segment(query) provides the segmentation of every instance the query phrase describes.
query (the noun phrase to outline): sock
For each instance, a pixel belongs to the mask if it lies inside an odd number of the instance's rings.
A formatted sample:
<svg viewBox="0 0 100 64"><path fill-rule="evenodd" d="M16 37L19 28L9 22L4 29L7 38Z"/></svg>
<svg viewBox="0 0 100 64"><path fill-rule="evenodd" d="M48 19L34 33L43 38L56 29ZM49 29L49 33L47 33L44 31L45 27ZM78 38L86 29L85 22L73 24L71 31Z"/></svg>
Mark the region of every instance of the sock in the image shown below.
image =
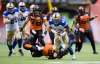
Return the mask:
<svg viewBox="0 0 100 64"><path fill-rule="evenodd" d="M13 42L12 48L15 49L15 48L17 44L17 40L15 38Z"/></svg>
<svg viewBox="0 0 100 64"><path fill-rule="evenodd" d="M21 50L22 44L22 39L18 39L17 42L18 40L18 46Z"/></svg>
<svg viewBox="0 0 100 64"><path fill-rule="evenodd" d="M8 43L7 44L9 51L12 51L12 45Z"/></svg>

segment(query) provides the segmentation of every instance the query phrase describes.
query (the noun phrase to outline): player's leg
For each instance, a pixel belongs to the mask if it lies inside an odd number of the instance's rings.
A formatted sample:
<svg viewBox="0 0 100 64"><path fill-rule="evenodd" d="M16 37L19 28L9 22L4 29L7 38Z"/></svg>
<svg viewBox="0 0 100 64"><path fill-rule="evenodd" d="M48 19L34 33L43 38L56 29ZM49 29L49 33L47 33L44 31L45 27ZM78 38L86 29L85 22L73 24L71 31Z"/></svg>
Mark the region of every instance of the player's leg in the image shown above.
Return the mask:
<svg viewBox="0 0 100 64"><path fill-rule="evenodd" d="M38 30L37 32L38 40L42 46L45 46L44 37L42 35L43 31L42 33L42 30Z"/></svg>
<svg viewBox="0 0 100 64"><path fill-rule="evenodd" d="M68 41L69 43L69 38L67 34L67 33L63 36L62 37L62 42L61 40L62 45L61 43L62 49L61 47L60 53L61 57L59 58L61 58L68 53L69 49L68 51L68 47L70 50L69 46ZM72 50L71 51L72 53Z"/></svg>
<svg viewBox="0 0 100 64"><path fill-rule="evenodd" d="M24 54L22 50L22 41L23 43L22 37L22 33L20 31L16 31L15 35L16 34L15 36L17 44L18 44L19 52L21 55L22 57Z"/></svg>
<svg viewBox="0 0 100 64"><path fill-rule="evenodd" d="M14 50L17 44L17 40L15 39L17 38L13 39L13 45L12 46Z"/></svg>
<svg viewBox="0 0 100 64"><path fill-rule="evenodd" d="M17 41L18 41L19 52L21 55L22 57L24 54L22 50L22 39L18 39Z"/></svg>
<svg viewBox="0 0 100 64"><path fill-rule="evenodd" d="M68 50L68 51L72 57L72 60L75 60L76 58L75 52L75 48L71 46L75 43L73 42L69 42L69 46L67 50Z"/></svg>
<svg viewBox="0 0 100 64"><path fill-rule="evenodd" d="M54 51L53 55L50 56L50 59L54 59L58 57L60 55L59 51L60 51L61 44L61 40L59 39L59 35L55 34L54 41L53 49Z"/></svg>
<svg viewBox="0 0 100 64"><path fill-rule="evenodd" d="M73 44L77 43L76 42L75 40L69 40L67 52L68 51L72 57L72 60L76 59L75 53L75 46ZM74 47L72 47L73 45Z"/></svg>
<svg viewBox="0 0 100 64"><path fill-rule="evenodd" d="M53 32L49 32L49 35L52 42L53 45L54 43L54 33Z"/></svg>
<svg viewBox="0 0 100 64"><path fill-rule="evenodd" d="M13 52L12 51L12 39L14 35L14 31L8 31L7 34L7 44L9 51L8 57L9 56L11 56Z"/></svg>
<svg viewBox="0 0 100 64"><path fill-rule="evenodd" d="M88 31L86 34L88 38L89 39L93 50L93 54L97 54L95 44L93 36L92 31Z"/></svg>
<svg viewBox="0 0 100 64"><path fill-rule="evenodd" d="M30 31L29 40L33 46L34 45L35 45L38 37L37 30L35 35L32 31Z"/></svg>
<svg viewBox="0 0 100 64"><path fill-rule="evenodd" d="M76 46L77 44L77 51L75 52L80 52L82 48L85 36L86 35L82 32L79 32L77 40L78 40Z"/></svg>
<svg viewBox="0 0 100 64"><path fill-rule="evenodd" d="M35 46L37 45L32 45L29 41L25 41L23 45L23 48L30 51L33 58L34 57L38 57L42 56L42 51L38 49L39 48Z"/></svg>
<svg viewBox="0 0 100 64"><path fill-rule="evenodd" d="M15 50L14 50L16 47L17 43L17 39L15 38L13 38L12 42L12 46L13 50L12 48L13 54L15 54Z"/></svg>
<svg viewBox="0 0 100 64"><path fill-rule="evenodd" d="M59 49L61 45L61 41L59 37L61 37L59 35L55 35L53 48L55 51L59 51Z"/></svg>

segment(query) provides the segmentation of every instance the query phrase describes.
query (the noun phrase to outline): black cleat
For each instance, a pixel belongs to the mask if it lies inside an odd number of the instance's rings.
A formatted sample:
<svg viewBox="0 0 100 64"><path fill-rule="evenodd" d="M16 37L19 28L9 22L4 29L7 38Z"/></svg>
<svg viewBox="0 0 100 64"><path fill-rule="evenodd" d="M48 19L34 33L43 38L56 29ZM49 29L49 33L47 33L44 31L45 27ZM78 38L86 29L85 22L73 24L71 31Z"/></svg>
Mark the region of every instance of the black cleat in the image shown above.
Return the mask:
<svg viewBox="0 0 100 64"><path fill-rule="evenodd" d="M24 54L22 50L23 49L19 49L19 53L22 55L20 56L24 56Z"/></svg>
<svg viewBox="0 0 100 64"><path fill-rule="evenodd" d="M93 52L93 54L98 54L98 52Z"/></svg>
<svg viewBox="0 0 100 64"><path fill-rule="evenodd" d="M57 59L55 57L51 56L49 56L48 59Z"/></svg>
<svg viewBox="0 0 100 64"><path fill-rule="evenodd" d="M13 53L11 50L8 55L9 56L11 56Z"/></svg>

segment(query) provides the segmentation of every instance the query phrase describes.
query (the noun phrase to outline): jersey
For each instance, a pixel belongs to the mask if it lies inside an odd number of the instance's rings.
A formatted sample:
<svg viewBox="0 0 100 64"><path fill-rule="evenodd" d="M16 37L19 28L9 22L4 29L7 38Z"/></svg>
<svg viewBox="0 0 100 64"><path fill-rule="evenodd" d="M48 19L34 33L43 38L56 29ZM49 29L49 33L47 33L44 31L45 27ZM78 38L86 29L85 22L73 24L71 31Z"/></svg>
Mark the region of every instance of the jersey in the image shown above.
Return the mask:
<svg viewBox="0 0 100 64"><path fill-rule="evenodd" d="M53 20L52 17L50 18L49 23L50 27L55 30L59 30L59 29L63 31L66 25L67 27L68 24L66 20L66 17L64 16L62 16L60 20L58 22Z"/></svg>
<svg viewBox="0 0 100 64"><path fill-rule="evenodd" d="M18 8L17 16L19 28L22 28L23 24L24 24L27 17L28 17L29 11L26 7L24 12L19 11L21 10L19 9Z"/></svg>
<svg viewBox="0 0 100 64"><path fill-rule="evenodd" d="M6 10L3 12L3 17L8 19L10 22L6 24L6 31L11 31L15 30L19 28L18 26L17 17L17 13L16 12L18 11L17 8L14 8L14 9L13 13L11 13Z"/></svg>
<svg viewBox="0 0 100 64"><path fill-rule="evenodd" d="M47 22L46 18L42 16L35 17L33 14L30 14L29 17L30 20L29 20L31 24L31 30L42 30L42 27L45 22Z"/></svg>
<svg viewBox="0 0 100 64"><path fill-rule="evenodd" d="M86 30L88 30L90 28L89 21L90 17L86 15L82 15L84 16L80 16L79 19L79 24L80 28L82 28Z"/></svg>

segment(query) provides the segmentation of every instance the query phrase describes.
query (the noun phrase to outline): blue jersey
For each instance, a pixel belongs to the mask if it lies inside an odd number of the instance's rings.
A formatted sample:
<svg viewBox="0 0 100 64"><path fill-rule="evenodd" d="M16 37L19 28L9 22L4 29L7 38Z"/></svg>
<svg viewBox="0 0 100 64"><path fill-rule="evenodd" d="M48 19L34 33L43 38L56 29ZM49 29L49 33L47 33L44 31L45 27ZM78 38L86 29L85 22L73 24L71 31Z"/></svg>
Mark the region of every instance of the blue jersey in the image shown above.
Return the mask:
<svg viewBox="0 0 100 64"><path fill-rule="evenodd" d="M19 8L18 11L17 16L19 27L22 27L25 22L26 18L28 17L29 11L26 7L24 11L25 12L21 12Z"/></svg>
<svg viewBox="0 0 100 64"><path fill-rule="evenodd" d="M6 11L3 12L3 17L8 17L9 14L13 14L11 13L6 10ZM18 9L16 7L13 9L13 13L14 15L17 11L18 13Z"/></svg>
<svg viewBox="0 0 100 64"><path fill-rule="evenodd" d="M3 15L4 19L9 19L4 22L7 22L9 21L10 22L6 24L6 30L9 31L18 29L17 14L18 9L16 7L15 9L14 7L13 12L9 12L8 10L4 11Z"/></svg>
<svg viewBox="0 0 100 64"><path fill-rule="evenodd" d="M63 28L68 25L65 15L64 17L63 15L59 21L54 21L52 18L52 16L49 21L49 25L53 28L57 27L58 26L62 26Z"/></svg>

